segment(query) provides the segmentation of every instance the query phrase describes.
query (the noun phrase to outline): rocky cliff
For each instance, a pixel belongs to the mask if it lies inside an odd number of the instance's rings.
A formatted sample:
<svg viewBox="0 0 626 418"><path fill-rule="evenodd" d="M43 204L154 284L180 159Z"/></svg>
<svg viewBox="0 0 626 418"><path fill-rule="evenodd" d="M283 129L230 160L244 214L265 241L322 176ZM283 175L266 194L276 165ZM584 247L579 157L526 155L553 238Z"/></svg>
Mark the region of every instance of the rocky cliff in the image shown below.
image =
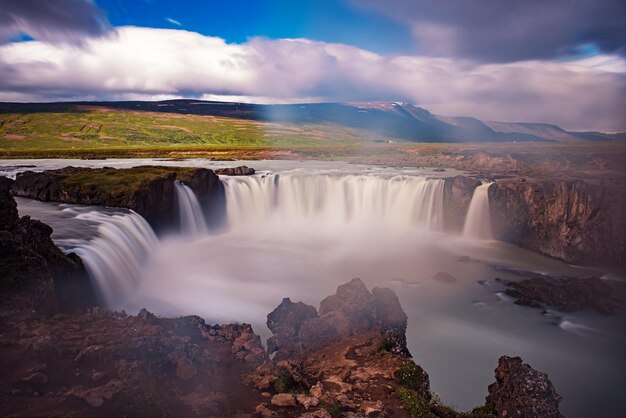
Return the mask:
<svg viewBox="0 0 626 418"><path fill-rule="evenodd" d="M54 244L51 238L52 230L48 225L27 216L19 218L15 199L10 195L11 180L0 176L0 301L4 304L26 308L48 313L93 305L95 301L94 293L80 258L74 254L65 255Z"/></svg>
<svg viewBox="0 0 626 418"><path fill-rule="evenodd" d="M553 257L575 264L608 266L622 268L626 267L626 185L621 181L592 183L581 180L527 180L523 178L497 180L489 189L489 195L492 225L496 238ZM481 183L476 179L463 175L444 179L444 223L447 230L453 232L461 232L474 190Z"/></svg>
<svg viewBox="0 0 626 418"><path fill-rule="evenodd" d="M478 179L465 176L457 176L444 179L444 197L443 195L444 225L446 230L459 232L462 231L464 223L470 203L472 199L474 191L481 183Z"/></svg>
<svg viewBox="0 0 626 418"><path fill-rule="evenodd" d="M12 193L17 196L31 198L44 201L129 208L140 214L158 231L171 226L173 220L178 219L178 210L174 194L174 181L178 180L189 186L197 196L201 204L206 210L208 221L216 222L223 215L224 205L224 190L218 176L211 170L200 168L190 168L151 166L141 166L127 169L104 168L100 169L67 167L62 169L39 172L26 172L19 174L11 188Z"/></svg>
<svg viewBox="0 0 626 418"><path fill-rule="evenodd" d="M498 238L553 257L559 258L571 263L590 265L606 265L622 267L626 266L626 195L624 185L619 183L592 184L581 180L541 181L526 181L519 179L498 181L489 189L490 206L494 231Z"/></svg>

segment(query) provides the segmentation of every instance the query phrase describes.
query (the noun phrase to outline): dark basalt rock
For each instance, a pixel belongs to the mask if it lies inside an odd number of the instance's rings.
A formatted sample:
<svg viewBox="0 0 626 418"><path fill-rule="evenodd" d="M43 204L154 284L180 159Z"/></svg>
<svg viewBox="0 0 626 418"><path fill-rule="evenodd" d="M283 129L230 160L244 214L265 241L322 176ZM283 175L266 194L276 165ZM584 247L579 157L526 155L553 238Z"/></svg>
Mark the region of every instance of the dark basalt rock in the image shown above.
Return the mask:
<svg viewBox="0 0 626 418"><path fill-rule="evenodd" d="M128 208L142 215L158 232L171 225L172 219L178 219L178 209L175 198L174 181L179 180L192 189L205 210L209 224L218 222L224 214L224 190L218 176L211 170L200 168L166 167L161 166L142 166L126 169L103 168L97 169L69 167L41 172L29 172L19 173L10 190L14 195L45 201Z"/></svg>
<svg viewBox="0 0 626 418"><path fill-rule="evenodd" d="M27 216L19 218L16 203L9 190L13 181L2 177L0 181L0 266L0 297L11 306L31 307L38 311L50 313L56 311L59 307L65 310L81 307L93 306L96 302L93 289L79 257L74 254L65 255L54 244L51 239L52 230L49 226Z"/></svg>
<svg viewBox="0 0 626 418"><path fill-rule="evenodd" d="M611 286L598 278L551 278L535 275L534 277L518 281L506 281L507 288L504 293L516 299L515 304L541 308L545 305L563 312L568 312L590 308L602 314L609 315L616 314L620 304L613 297L613 291Z"/></svg>
<svg viewBox="0 0 626 418"><path fill-rule="evenodd" d="M214 172L219 175L236 176L251 175L255 174L255 168L250 168L244 165L245 166L240 166L232 168L223 168L215 169Z"/></svg>
<svg viewBox="0 0 626 418"><path fill-rule="evenodd" d="M498 362L498 366L495 370L496 382L488 386L489 394L486 398L487 405L493 406L500 417L515 418L558 418L563 417L559 411L559 404L562 398L556 392L552 384L545 373L537 371L517 357L502 356Z"/></svg>

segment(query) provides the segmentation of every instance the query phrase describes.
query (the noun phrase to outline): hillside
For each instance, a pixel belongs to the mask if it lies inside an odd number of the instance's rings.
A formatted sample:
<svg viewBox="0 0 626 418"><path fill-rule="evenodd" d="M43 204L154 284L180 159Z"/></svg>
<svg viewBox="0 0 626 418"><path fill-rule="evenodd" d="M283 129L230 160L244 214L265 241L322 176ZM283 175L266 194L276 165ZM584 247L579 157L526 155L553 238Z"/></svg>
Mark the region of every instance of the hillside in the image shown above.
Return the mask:
<svg viewBox="0 0 626 418"><path fill-rule="evenodd" d="M51 150L107 150L150 149L190 147L235 147L239 149L280 148L323 148L394 142L486 142L612 140L622 138L623 134L610 135L596 132L572 133L550 124L485 122L469 117L446 117L434 115L425 109L404 103L362 103L350 104L328 103L281 105L270 105L182 100L156 102L136 102L24 103L0 103L0 148L6 151Z"/></svg>

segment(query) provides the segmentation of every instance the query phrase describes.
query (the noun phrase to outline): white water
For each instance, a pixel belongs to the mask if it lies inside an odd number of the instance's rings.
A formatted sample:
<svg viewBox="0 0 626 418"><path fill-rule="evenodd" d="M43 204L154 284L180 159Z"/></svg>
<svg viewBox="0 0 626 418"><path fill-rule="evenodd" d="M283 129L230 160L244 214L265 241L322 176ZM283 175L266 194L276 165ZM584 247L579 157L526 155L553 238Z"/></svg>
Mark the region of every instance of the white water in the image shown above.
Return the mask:
<svg viewBox="0 0 626 418"><path fill-rule="evenodd" d="M179 212L181 233L184 235L193 236L206 234L208 231L203 211L194 192L189 187L177 180L174 182L175 192Z"/></svg>
<svg viewBox="0 0 626 418"><path fill-rule="evenodd" d="M140 281L146 262L158 243L158 239L150 226L141 216L134 212L112 215L96 211L77 214L76 219L88 221L98 224L96 237L90 240L81 242L73 249L82 259L100 295L109 306L115 307L133 293Z"/></svg>
<svg viewBox="0 0 626 418"><path fill-rule="evenodd" d="M492 183L484 183L475 189L470 204L464 225L463 236L470 239L481 240L492 240L493 236L491 224L491 216L489 202L488 190Z"/></svg>
<svg viewBox="0 0 626 418"><path fill-rule="evenodd" d="M399 227L410 227L419 225L432 230L442 230L443 202L443 180L412 176L396 176L389 178L370 175L343 175L287 173L259 176L233 177L223 179L225 184L228 222L231 227L239 228L271 221L278 221L294 225L316 222L320 227L355 224L382 224Z"/></svg>

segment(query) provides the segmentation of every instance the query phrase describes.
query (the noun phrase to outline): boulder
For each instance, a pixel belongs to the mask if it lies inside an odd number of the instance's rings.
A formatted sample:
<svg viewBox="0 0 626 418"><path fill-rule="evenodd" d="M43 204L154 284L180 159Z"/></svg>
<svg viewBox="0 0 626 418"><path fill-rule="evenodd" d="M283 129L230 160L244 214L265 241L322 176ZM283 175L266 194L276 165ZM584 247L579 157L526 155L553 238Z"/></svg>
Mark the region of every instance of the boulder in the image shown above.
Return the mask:
<svg viewBox="0 0 626 418"><path fill-rule="evenodd" d="M516 418L528 417L545 418L560 418L559 404L562 398L556 392L552 384L545 373L537 371L517 357L502 356L495 371L496 382L490 385L488 389L489 393L486 399L486 404L494 407L499 417Z"/></svg>

